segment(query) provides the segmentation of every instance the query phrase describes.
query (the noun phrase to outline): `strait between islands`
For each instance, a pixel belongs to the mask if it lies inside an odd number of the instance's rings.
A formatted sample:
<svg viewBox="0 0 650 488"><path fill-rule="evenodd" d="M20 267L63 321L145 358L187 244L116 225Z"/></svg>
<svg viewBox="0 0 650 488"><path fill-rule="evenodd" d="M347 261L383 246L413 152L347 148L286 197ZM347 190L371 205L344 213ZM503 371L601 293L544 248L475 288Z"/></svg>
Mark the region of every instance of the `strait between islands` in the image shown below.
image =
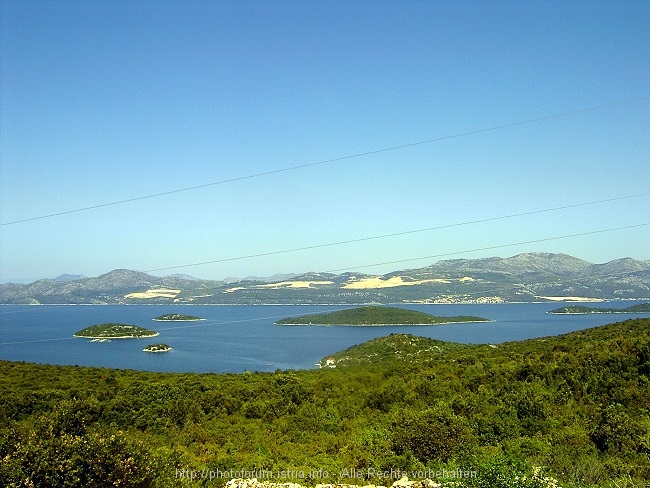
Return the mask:
<svg viewBox="0 0 650 488"><path fill-rule="evenodd" d="M421 312L393 307L375 306L366 306L357 308L348 309L327 313L285 318L275 323L279 325L288 325L292 326L301 325L376 326L399 326L422 325L438 325L451 323L472 322L489 322L490 320L485 318L472 316L455 316L445 317L435 316Z"/></svg>
<svg viewBox="0 0 650 488"><path fill-rule="evenodd" d="M156 331L133 325L117 323L105 323L87 327L73 334L74 337L90 339L94 342L107 342L113 339L125 339L155 337L160 334ZM205 319L197 317L173 313L162 315L153 319L155 321L199 321ZM146 352L167 352L172 348L165 344L153 344L148 346L143 350Z"/></svg>

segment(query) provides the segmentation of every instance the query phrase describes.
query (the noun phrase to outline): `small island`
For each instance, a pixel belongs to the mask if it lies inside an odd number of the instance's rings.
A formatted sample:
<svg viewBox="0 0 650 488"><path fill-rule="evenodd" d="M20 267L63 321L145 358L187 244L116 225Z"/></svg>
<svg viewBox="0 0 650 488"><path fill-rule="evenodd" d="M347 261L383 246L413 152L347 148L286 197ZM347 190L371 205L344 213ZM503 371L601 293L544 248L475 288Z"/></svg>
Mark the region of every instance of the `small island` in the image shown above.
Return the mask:
<svg viewBox="0 0 650 488"><path fill-rule="evenodd" d="M144 352L157 353L167 352L171 350L172 349L169 345L160 343L158 344L153 344L149 345L143 349Z"/></svg>
<svg viewBox="0 0 650 488"><path fill-rule="evenodd" d="M375 306L366 306L357 308L343 310L327 313L286 318L275 323L279 325L330 325L353 326L395 326L418 325L436 325L465 322L489 322L489 319L471 316L457 316L445 317L435 316L421 312L393 307Z"/></svg>
<svg viewBox="0 0 650 488"><path fill-rule="evenodd" d="M205 320L205 319L197 317L186 315L175 313L168 313L152 319L155 321L196 321Z"/></svg>
<svg viewBox="0 0 650 488"><path fill-rule="evenodd" d="M72 335L75 337L93 339L121 339L153 337L160 334L156 331L144 328L134 325L115 323L103 323L85 328Z"/></svg>
<svg viewBox="0 0 650 488"><path fill-rule="evenodd" d="M637 313L650 313L650 303L642 303L625 308L595 307L580 306L578 305L565 307L550 311L547 313L554 314L586 314L601 313L605 314L614 313L628 313L632 314Z"/></svg>

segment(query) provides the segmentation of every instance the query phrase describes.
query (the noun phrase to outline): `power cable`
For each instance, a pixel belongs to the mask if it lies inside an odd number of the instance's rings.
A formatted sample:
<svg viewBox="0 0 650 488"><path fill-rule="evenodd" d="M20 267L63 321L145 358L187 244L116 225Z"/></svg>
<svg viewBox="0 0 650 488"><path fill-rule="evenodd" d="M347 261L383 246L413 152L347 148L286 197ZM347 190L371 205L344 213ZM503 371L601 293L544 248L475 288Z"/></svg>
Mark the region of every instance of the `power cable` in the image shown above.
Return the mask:
<svg viewBox="0 0 650 488"><path fill-rule="evenodd" d="M572 234L506 244L485 247L426 256L363 265L352 267L333 269L322 272L324 273L331 273L384 265L401 263L427 259L432 259L487 250L499 249L521 245L570 238L642 227L650 225L650 221L646 223L634 224L631 225ZM240 319L228 321L209 321L197 324L169 327L160 330L166 330L186 328L201 327L209 325L220 325L252 321L267 320L281 318L281 316L268 316L264 317L251 319ZM44 342L66 340L72 339L72 337L6 342L0 342L0 346L15 345L29 343ZM562 279L562 284L573 282L577 282L585 278L583 277L574 277L576 278ZM535 283L534 286L553 284L557 284L557 278L553 281ZM618 276L613 274L611 275L602 275L597 278L603 279ZM28 310L13 310L9 312L2 313L20 313ZM482 289L483 294L492 290ZM341 305L345 308L349 308L349 305Z"/></svg>
<svg viewBox="0 0 650 488"><path fill-rule="evenodd" d="M650 195L650 192L640 194L630 195L594 201L574 204L506 215L443 225L391 233L333 242L280 250L226 258L187 264L152 269L143 271L147 273L199 266L276 255L335 246L407 235L475 224L495 221L518 217L538 214L561 210L617 201L626 199L642 197Z"/></svg>
<svg viewBox="0 0 650 488"><path fill-rule="evenodd" d="M286 314L243 319L223 320L213 320L203 321L197 324L156 328L161 331L211 326L218 326L239 323L246 323L250 322L271 320L288 317ZM9 346L23 344L68 340L75 339L73 336L44 339L4 342L0 342L0 346ZM346 309L356 306L352 304L341 304L339 308L309 312L315 314L337 311ZM585 276L570 278L562 278L561 284L576 283L586 278ZM558 284L558 277L552 281L535 282L532 286L541 286ZM612 273L597 276L600 279L614 278L620 275ZM487 289L483 288L480 292L485 293L501 291L502 288ZM25 312L28 310L13 310L12 313L20 313ZM425 305L447 305L445 304L431 303ZM415 303L407 303L404 305L419 305ZM296 314L290 316L298 316L303 314ZM532 285L524 285L527 288ZM534 302L537 303L548 303L546 302ZM649 224L639 224L643 226ZM32 309L36 308L31 306L29 307ZM557 302L561 304L566 302ZM43 309L39 306L39 310ZM56 305L57 307L63 305Z"/></svg>
<svg viewBox="0 0 650 488"><path fill-rule="evenodd" d="M242 319L224 320L219 321L217 320L202 321L198 324L163 327L156 327L157 330L162 331L204 327L212 325L217 325L215 326L254 322L286 318L288 316L286 315L277 315ZM0 346L7 346L43 342L58 341L76 339L82 339L82 337L67 336L69 337L64 337L44 339L28 340L8 342L0 342ZM328 308L327 310L315 311L311 313L321 313L330 312L334 311ZM350 308L348 305L342 305L343 308L334 310L335 311ZM21 313L20 309L17 313Z"/></svg>
<svg viewBox="0 0 650 488"><path fill-rule="evenodd" d="M650 225L650 221L645 223L636 224L612 228L565 235L538 239L507 244L491 246L460 251L418 257L363 265L359 266L334 269L325 271L322 273L332 273L344 271L350 271L350 269L358 269L409 262L432 259L489 250L499 249L535 243L545 242L570 238L597 234L641 227Z"/></svg>
<svg viewBox="0 0 650 488"><path fill-rule="evenodd" d="M329 159L241 176L209 183L136 197L64 211L1 223L0 226L5 226L39 220L76 213L148 199L220 185L245 180L322 165L398 150L416 146L422 145L493 131L559 118L575 115L587 112L600 110L625 104L636 103L649 100L650 97L642 97L599 106L595 106L567 112L494 126L410 143L343 156Z"/></svg>

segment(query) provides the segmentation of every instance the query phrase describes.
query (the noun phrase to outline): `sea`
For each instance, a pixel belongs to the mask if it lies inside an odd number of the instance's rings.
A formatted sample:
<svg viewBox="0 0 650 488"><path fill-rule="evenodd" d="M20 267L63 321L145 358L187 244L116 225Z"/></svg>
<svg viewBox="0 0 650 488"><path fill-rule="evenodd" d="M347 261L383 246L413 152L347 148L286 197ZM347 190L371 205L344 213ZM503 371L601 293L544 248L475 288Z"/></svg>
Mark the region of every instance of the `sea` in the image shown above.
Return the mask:
<svg viewBox="0 0 650 488"><path fill-rule="evenodd" d="M562 334L634 318L650 318L650 314L609 314L563 315L546 313L568 303L510 303L506 304L434 304L398 305L402 307L440 316L470 315L488 318L490 322L449 324L433 326L281 326L274 323L282 318L346 309L352 306L284 305L230 306L186 305L0 305L0 360L19 361L58 365L74 365L165 372L232 373L318 368L317 363L331 354L375 338L395 333L406 333L440 340L472 344L494 344ZM114 339L107 343L72 337L74 333L91 325L109 322L131 324L159 331L158 337L139 339ZM166 313L178 313L200 317L206 320L192 322L157 322L153 318ZM580 303L589 306L623 308L639 302L631 301ZM173 348L165 353L145 353L142 349L151 343L165 343Z"/></svg>

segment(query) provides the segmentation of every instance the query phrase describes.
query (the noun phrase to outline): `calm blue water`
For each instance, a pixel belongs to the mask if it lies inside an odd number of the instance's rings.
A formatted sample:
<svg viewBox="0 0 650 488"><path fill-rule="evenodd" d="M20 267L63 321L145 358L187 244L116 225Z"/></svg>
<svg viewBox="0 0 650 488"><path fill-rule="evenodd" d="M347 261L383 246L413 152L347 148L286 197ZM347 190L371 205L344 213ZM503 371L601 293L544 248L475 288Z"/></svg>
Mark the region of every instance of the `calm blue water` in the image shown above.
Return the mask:
<svg viewBox="0 0 650 488"><path fill-rule="evenodd" d="M449 324L440 326L378 327L294 327L274 325L274 321L286 317L349 308L340 306L126 306L20 306L0 305L0 359L64 365L79 365L157 371L190 372L213 372L274 371L278 369L311 369L322 358L353 345L395 332L408 333L441 340L468 343L498 343L559 334L638 317L650 317L650 314L613 315L609 314L574 315L552 315L545 312L565 305L554 303L537 304L427 305L410 305L402 307L442 316L473 315L492 319L490 323ZM73 333L88 326L107 322L127 323L157 330L161 335L152 339L114 340L105 344L72 337ZM207 319L200 322L153 322L152 317L174 312L197 316ZM173 350L163 354L142 353L144 346L161 341L172 346ZM623 308L636 302L615 302L611 304L601 302L593 305Z"/></svg>

